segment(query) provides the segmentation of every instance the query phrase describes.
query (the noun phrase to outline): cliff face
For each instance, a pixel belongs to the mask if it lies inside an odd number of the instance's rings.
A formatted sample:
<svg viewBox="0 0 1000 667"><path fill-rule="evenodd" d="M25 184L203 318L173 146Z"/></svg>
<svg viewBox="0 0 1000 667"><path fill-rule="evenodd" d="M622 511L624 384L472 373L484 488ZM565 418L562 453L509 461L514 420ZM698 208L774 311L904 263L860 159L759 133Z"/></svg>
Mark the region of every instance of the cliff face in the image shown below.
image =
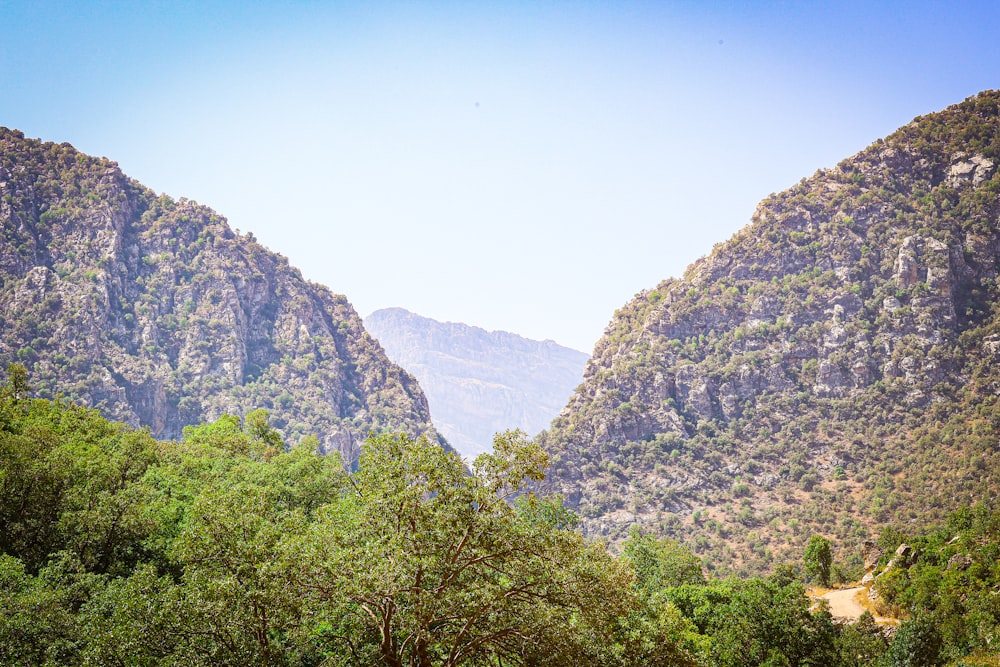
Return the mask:
<svg viewBox="0 0 1000 667"><path fill-rule="evenodd" d="M548 426L580 381L587 355L549 341L540 342L502 331L489 332L480 328L456 323L441 323L398 308L379 310L365 318L365 326L382 343L390 358L415 375L427 395L435 426L461 454L472 457L490 449L494 433L518 427L533 435Z"/></svg>
<svg viewBox="0 0 1000 667"><path fill-rule="evenodd" d="M589 530L616 536L633 520L691 539L725 567L765 565L783 550L798 549L811 531L837 535L849 546L875 522L900 521L994 495L1000 486L994 417L1000 380L1000 288L997 281L1000 244L1000 93L984 93L946 110L918 119L851 158L761 202L750 225L691 266L681 280L666 280L617 311L586 369L584 381L543 440L556 457L552 480L584 512Z"/></svg>
<svg viewBox="0 0 1000 667"><path fill-rule="evenodd" d="M314 434L327 451L336 450L352 461L368 432L389 429L432 433L426 401L414 378L387 359L345 298L306 280L282 257L257 244L251 235L238 236L215 211L191 201L159 196L122 174L115 163L81 154L71 147L25 139L21 133L0 127L0 362L19 361L29 369L32 383L40 396L62 395L101 410L108 418L149 426L156 438L177 437L184 425L259 408L269 409L273 423L291 443Z"/></svg>

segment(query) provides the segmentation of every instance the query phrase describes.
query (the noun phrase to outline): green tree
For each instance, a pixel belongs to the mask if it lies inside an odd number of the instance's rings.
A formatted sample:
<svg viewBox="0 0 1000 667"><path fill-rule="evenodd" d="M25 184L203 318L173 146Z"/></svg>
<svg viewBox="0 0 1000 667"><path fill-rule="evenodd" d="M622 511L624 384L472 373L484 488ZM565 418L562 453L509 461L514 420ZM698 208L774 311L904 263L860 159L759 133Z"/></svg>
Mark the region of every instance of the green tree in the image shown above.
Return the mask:
<svg viewBox="0 0 1000 667"><path fill-rule="evenodd" d="M42 580L27 573L22 562L10 555L0 554L0 664L21 666L70 663L75 655L74 645L76 637L75 625L72 610L65 595L48 585Z"/></svg>
<svg viewBox="0 0 1000 667"><path fill-rule="evenodd" d="M824 586L829 586L832 566L832 551L830 541L821 535L813 535L807 544L804 554L804 565L806 573L811 579L817 580Z"/></svg>
<svg viewBox="0 0 1000 667"><path fill-rule="evenodd" d="M923 614L903 623L899 628L886 655L886 663L891 667L933 667L944 663L941 657L942 639L935 622L929 615Z"/></svg>
<svg viewBox="0 0 1000 667"><path fill-rule="evenodd" d="M148 467L158 459L158 446L148 433L106 421L96 410L39 399L18 399L0 395L0 551L20 558L29 572L37 572L52 553L62 550L73 550L88 569L104 572L117 568L129 568L144 556L143 542L153 528L144 510L147 500L139 483Z"/></svg>
<svg viewBox="0 0 1000 667"><path fill-rule="evenodd" d="M338 499L347 480L337 456L324 457L303 446L284 453L256 457L262 449L246 446L249 436L230 418L212 425L194 428L145 478L151 500L150 514L160 517L161 529L154 541L166 552L160 566L175 576L161 576L151 562L138 568L128 579L117 580L85 607L84 614L90 640L87 657L98 664L156 664L159 660L188 665L293 666L315 663L302 614L302 592L286 575L282 558L284 545L301 535L320 507Z"/></svg>
<svg viewBox="0 0 1000 667"><path fill-rule="evenodd" d="M628 565L611 557L601 545L585 542L578 533L553 526L563 520L558 511L520 511L507 502L511 495L524 492L525 480L539 480L547 457L521 433L499 434L492 452L475 461L476 476L469 475L458 457L423 439L414 441L404 435L383 435L369 439L346 495L318 511L318 521L285 557L296 584L308 593L313 632L332 664L436 665L445 666L501 661L505 664L614 664L624 659L612 647L621 647L625 629L619 622L636 607ZM660 655L681 654L668 645L660 649Z"/></svg>
<svg viewBox="0 0 1000 667"><path fill-rule="evenodd" d="M0 391L0 396L10 397L16 400L25 397L31 390L28 380L28 373L24 366L18 363L10 363L7 367L7 382Z"/></svg>
<svg viewBox="0 0 1000 667"><path fill-rule="evenodd" d="M728 580L702 586L684 585L669 590L665 596L688 618L694 623L699 633L708 637L711 664L721 667L756 667L762 665L834 665L836 650L835 642L836 632L828 612L811 613L809 600L801 583L780 584L772 579Z"/></svg>
<svg viewBox="0 0 1000 667"><path fill-rule="evenodd" d="M674 540L657 538L652 535L644 534L637 528L633 527L623 549L623 555L632 565L635 571L638 586L646 595L652 595L665 589L686 584L705 584L700 560L691 551Z"/></svg>
<svg viewBox="0 0 1000 667"><path fill-rule="evenodd" d="M888 647L888 643L870 612L866 611L856 622L842 627L837 638L838 660L837 664L846 667L863 667L876 664L886 651Z"/></svg>

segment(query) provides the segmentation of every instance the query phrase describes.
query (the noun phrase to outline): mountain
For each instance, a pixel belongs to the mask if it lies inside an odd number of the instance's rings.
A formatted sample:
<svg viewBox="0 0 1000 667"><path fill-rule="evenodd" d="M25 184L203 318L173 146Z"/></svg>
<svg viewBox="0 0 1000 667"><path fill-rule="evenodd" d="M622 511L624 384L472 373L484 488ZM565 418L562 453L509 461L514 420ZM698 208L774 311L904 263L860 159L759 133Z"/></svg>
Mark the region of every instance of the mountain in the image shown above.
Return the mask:
<svg viewBox="0 0 1000 667"><path fill-rule="evenodd" d="M257 408L269 409L273 425L292 443L312 434L320 439L323 450L337 450L349 461L357 457L360 442L371 431L397 430L434 435L425 398L413 377L389 361L345 297L304 279L288 261L257 243L251 234L236 234L219 214L192 201L160 196L123 174L113 161L84 155L69 145L28 140L19 132L0 127L0 362L18 361L25 365L39 397L62 396L99 409L109 418L148 427L157 438L177 438L185 425L214 419L227 412L240 415Z"/></svg>
<svg viewBox="0 0 1000 667"><path fill-rule="evenodd" d="M549 426L581 379L587 355L551 341L540 342L502 331L489 332L480 328L457 323L443 323L411 313L399 307L375 311L364 320L366 328L380 341L390 358L415 376L427 395L434 424L453 446L465 456L472 457L491 448L494 433L518 427L532 435Z"/></svg>
<svg viewBox="0 0 1000 667"><path fill-rule="evenodd" d="M854 548L880 524L937 520L959 505L994 498L1000 486L1000 264L1000 92L985 92L943 111L921 117L850 158L760 202L746 228L689 267L681 279L669 279L643 292L616 313L586 368L583 382L542 440L555 459L549 480L584 514L586 530L616 538L634 521L686 541L713 566L733 571L764 570L784 556L798 554L811 533L830 535L853 567L861 561Z"/></svg>

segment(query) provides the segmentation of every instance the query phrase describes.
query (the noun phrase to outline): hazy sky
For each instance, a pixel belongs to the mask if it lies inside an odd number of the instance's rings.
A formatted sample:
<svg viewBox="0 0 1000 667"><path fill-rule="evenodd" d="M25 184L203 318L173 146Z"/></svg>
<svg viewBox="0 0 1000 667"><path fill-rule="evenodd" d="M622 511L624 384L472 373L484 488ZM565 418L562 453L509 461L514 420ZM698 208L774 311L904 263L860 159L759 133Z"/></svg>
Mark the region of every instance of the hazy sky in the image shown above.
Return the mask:
<svg viewBox="0 0 1000 667"><path fill-rule="evenodd" d="M1000 2L471 2L465 3L0 1L0 124L118 161L124 171L155 190L207 204L299 267L307 278L347 295L360 314L395 305L431 317L546 338L589 352L616 310L639 291L675 275L748 222L757 201L847 157L913 119L990 88L1000 88Z"/></svg>

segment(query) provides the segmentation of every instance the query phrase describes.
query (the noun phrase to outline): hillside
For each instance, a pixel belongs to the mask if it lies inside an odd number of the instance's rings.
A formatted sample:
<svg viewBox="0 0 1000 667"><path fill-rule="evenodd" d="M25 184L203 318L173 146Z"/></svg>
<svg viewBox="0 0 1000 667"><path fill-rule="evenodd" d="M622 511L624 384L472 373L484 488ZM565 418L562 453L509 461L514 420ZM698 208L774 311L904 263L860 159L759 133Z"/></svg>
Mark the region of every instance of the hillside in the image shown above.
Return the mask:
<svg viewBox="0 0 1000 667"><path fill-rule="evenodd" d="M683 278L668 280L638 295L616 313L586 368L584 381L542 441L556 459L549 482L583 513L587 531L618 538L634 520L685 540L714 567L732 571L761 570L801 548L812 532L834 537L840 556L859 564L856 546L882 523L940 520L948 509L994 497L1000 485L1000 455L997 450L1000 379L1000 285L997 281L1000 215L1000 92L986 92L940 112L921 117L852 157L760 202L748 226L688 268Z"/></svg>
<svg viewBox="0 0 1000 667"><path fill-rule="evenodd" d="M381 344L390 358L415 376L426 394L435 426L461 454L471 457L490 449L494 434L516 427L533 435L549 426L581 379L587 355L549 341L540 342L502 331L490 331L459 323L443 323L396 308L376 311L364 319L365 327Z"/></svg>
<svg viewBox="0 0 1000 667"><path fill-rule="evenodd" d="M177 438L185 425L214 419L227 412L240 415L257 408L269 409L273 424L290 443L314 434L326 451L337 450L352 461L369 431L402 430L412 434L432 432L426 401L414 378L388 360L346 298L308 281L282 257L257 244L251 234L239 235L213 210L189 200L159 196L122 173L114 162L81 154L72 147L28 139L15 130L0 129L0 364L15 360L27 366L38 396L61 396L101 410L108 418L149 427L155 438Z"/></svg>

